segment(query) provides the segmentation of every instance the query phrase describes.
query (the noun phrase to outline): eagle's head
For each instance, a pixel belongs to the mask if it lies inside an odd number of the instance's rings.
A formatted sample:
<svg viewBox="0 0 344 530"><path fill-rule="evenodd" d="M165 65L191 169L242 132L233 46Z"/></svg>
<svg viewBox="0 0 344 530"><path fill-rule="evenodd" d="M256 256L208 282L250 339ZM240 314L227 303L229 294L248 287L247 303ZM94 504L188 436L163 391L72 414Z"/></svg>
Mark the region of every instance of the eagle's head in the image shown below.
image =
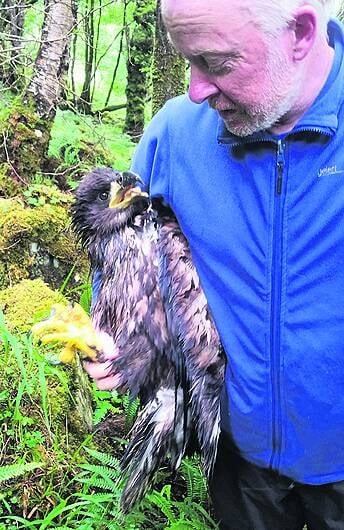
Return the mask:
<svg viewBox="0 0 344 530"><path fill-rule="evenodd" d="M110 168L98 168L85 175L75 193L76 199L72 207L72 223L83 244L86 245L92 236L112 233L130 222L134 216L146 210L149 203L148 194L144 192L136 185L142 182L139 176L129 171L125 172L116 171Z"/></svg>

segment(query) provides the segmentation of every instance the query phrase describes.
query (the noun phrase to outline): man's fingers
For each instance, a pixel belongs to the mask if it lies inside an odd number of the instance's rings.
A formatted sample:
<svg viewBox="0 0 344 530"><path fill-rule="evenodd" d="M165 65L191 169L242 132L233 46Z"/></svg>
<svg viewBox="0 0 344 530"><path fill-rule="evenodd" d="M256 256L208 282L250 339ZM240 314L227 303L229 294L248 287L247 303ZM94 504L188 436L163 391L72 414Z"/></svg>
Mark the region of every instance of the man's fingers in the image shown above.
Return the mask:
<svg viewBox="0 0 344 530"><path fill-rule="evenodd" d="M102 379L111 375L112 369L112 363L108 361L104 362L104 363L84 361L83 365L88 374L93 378L99 380L97 379Z"/></svg>
<svg viewBox="0 0 344 530"><path fill-rule="evenodd" d="M95 382L99 390L112 390L117 389L120 385L121 387L121 378L119 374L114 375L106 377L101 379L97 379Z"/></svg>
<svg viewBox="0 0 344 530"><path fill-rule="evenodd" d="M90 362L84 361L83 365L88 374L94 379L97 386L100 390L112 390L118 388L121 384L121 378L120 374L111 374L112 368L112 362L101 363L95 362Z"/></svg>

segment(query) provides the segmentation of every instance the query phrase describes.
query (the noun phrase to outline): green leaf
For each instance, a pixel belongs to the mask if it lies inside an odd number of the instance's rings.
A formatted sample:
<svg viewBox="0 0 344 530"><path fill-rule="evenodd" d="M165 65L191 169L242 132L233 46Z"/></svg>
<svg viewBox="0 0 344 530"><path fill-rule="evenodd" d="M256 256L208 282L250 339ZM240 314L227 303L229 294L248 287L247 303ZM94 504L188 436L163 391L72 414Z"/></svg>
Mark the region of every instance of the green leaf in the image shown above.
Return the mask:
<svg viewBox="0 0 344 530"><path fill-rule="evenodd" d="M41 468L45 465L41 462L34 462L30 463L23 463L0 466L0 483L14 478L20 476L24 474L32 471L37 468Z"/></svg>

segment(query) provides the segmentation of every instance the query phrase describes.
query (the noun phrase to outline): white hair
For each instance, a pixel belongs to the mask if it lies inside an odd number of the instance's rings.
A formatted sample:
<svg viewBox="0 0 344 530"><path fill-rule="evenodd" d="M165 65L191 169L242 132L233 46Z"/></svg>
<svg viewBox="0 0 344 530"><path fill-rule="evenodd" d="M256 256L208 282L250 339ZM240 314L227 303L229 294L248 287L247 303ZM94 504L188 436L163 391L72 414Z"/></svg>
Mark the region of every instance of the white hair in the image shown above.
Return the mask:
<svg viewBox="0 0 344 530"><path fill-rule="evenodd" d="M278 35L281 30L294 20L293 14L297 8L303 5L310 5L314 7L318 14L319 31L326 36L327 24L330 18L337 15L340 12L344 12L344 0L251 0L251 11L257 18L257 26L268 35L274 37ZM161 0L162 7L162 11L165 11L167 0Z"/></svg>
<svg viewBox="0 0 344 530"><path fill-rule="evenodd" d="M257 24L264 32L272 36L276 36L282 28L283 28L293 20L293 14L298 7L306 4L311 5L316 9L319 16L318 21L320 31L326 34L327 23L330 17L334 16L338 13L343 0L253 0L252 5L252 11L257 17Z"/></svg>

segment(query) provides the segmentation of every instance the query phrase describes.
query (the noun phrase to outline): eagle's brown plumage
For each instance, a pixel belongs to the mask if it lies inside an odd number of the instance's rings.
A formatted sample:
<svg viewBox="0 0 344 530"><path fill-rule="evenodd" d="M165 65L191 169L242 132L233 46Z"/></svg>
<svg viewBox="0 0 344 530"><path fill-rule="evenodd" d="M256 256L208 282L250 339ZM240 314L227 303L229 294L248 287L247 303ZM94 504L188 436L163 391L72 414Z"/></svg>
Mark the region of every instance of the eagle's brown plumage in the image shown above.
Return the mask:
<svg viewBox="0 0 344 530"><path fill-rule="evenodd" d="M136 194L130 204L121 202L114 208L109 208L111 191L113 181L123 189L120 201L138 179L131 173L120 173L106 168L96 170L87 175L78 188L73 213L73 223L89 253L92 270L100 274L100 284L97 299L91 311L92 322L104 348L105 357L110 349L112 371L121 375L121 388L128 388L133 395L142 394L144 406L135 423L122 464L127 480L122 497L122 507L126 512L144 494L160 464L168 458L173 468L177 468L184 453L192 424L196 432L206 473L210 473L214 464L220 427L220 394L224 377L225 362L220 342L185 239L174 215L157 201L152 205L147 198Z"/></svg>

